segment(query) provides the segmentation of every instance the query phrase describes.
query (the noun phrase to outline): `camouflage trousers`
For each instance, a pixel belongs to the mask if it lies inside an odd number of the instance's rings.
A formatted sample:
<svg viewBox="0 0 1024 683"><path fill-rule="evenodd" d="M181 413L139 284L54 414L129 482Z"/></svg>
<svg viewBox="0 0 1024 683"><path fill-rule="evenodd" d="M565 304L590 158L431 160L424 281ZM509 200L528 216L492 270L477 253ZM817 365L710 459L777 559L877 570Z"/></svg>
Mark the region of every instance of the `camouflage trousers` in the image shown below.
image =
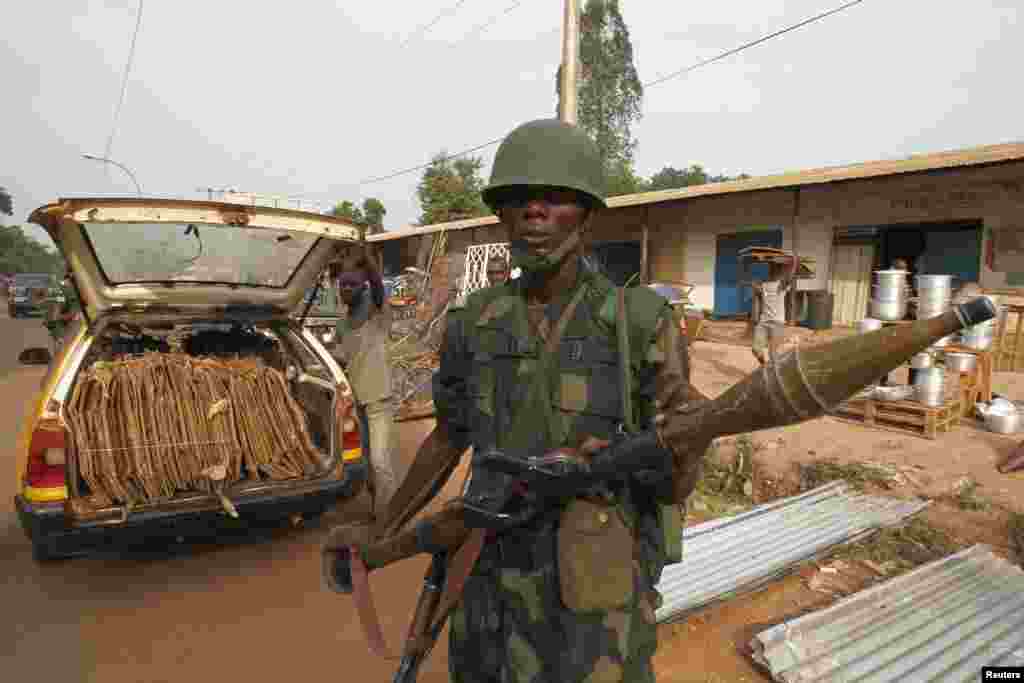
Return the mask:
<svg viewBox="0 0 1024 683"><path fill-rule="evenodd" d="M636 572L636 600L628 609L589 614L578 614L565 608L561 601L556 562L543 561L531 566L511 566L503 559L495 561L496 552L490 544L466 584L460 605L452 614L449 632L449 659L450 681L457 683L652 683L655 679L651 663L657 644L653 601L656 595L651 589L641 590L640 571Z"/></svg>

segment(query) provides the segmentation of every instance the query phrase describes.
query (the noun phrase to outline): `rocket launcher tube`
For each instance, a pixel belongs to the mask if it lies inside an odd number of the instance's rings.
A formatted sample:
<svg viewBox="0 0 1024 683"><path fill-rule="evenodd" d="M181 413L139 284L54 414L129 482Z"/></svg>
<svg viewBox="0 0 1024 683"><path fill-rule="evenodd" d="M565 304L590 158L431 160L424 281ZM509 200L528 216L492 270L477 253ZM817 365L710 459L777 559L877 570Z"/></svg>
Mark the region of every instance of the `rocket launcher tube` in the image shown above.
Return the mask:
<svg viewBox="0 0 1024 683"><path fill-rule="evenodd" d="M816 347L793 350L766 364L717 398L686 414L671 414L658 431L661 441L672 450L677 470L690 467L693 459L702 457L708 445L716 438L794 424L821 416L939 340L962 329L995 318L997 311L989 299L981 297L955 307L941 316L847 337ZM440 512L424 519L416 526L361 547L361 553L368 568L376 568L425 552L434 552L441 548L454 550L465 541L470 531L457 500Z"/></svg>
<svg viewBox="0 0 1024 683"><path fill-rule="evenodd" d="M852 335L820 346L794 349L769 363L696 411L685 415L670 416L660 431L662 439L676 454L689 451L687 444L710 443L709 439L789 425L821 416L944 337L995 317L997 311L989 299L981 297L954 307L943 315L910 323L891 326L869 333Z"/></svg>

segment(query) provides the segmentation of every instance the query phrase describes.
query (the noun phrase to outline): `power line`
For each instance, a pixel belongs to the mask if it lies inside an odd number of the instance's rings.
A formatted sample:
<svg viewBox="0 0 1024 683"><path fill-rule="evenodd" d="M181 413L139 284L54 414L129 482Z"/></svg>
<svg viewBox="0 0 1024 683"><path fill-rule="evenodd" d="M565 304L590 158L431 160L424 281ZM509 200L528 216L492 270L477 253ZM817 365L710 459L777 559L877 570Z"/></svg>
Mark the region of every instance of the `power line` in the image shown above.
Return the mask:
<svg viewBox="0 0 1024 683"><path fill-rule="evenodd" d="M689 73L772 39L845 10L865 0L852 0L843 5L762 37L726 51L715 56L698 62L690 66L641 85L648 88ZM361 180L355 185L361 185L379 182L427 168L434 162L433 161L389 174ZM505 138L501 137L442 158L449 160L499 143Z"/></svg>
<svg viewBox="0 0 1024 683"><path fill-rule="evenodd" d="M700 68L777 37L845 10L864 1L862 0L853 0L841 6L815 16L793 25L739 46L708 59L703 60L691 66L672 73L643 85L643 87L650 87L693 71Z"/></svg>
<svg viewBox="0 0 1024 683"><path fill-rule="evenodd" d="M116 132L125 98L128 80L133 60L139 31L141 23L143 4L143 0L139 0L136 22L131 41L130 48L123 75L120 95L116 109L111 131L109 135L103 156L109 159L112 145Z"/></svg>
<svg viewBox="0 0 1024 683"><path fill-rule="evenodd" d="M498 14L493 16L483 23L475 27L463 36L462 40L484 32L488 28L496 23L505 16L523 4L524 0L518 0Z"/></svg>
<svg viewBox="0 0 1024 683"><path fill-rule="evenodd" d="M434 161L399 171L385 176L381 176L360 181L357 185L362 185L382 181L429 167ZM439 158L442 160L450 160L469 153L500 143L503 138L498 138L472 148L465 150L453 155L446 156Z"/></svg>
<svg viewBox="0 0 1024 683"><path fill-rule="evenodd" d="M429 23L415 30L400 43L400 47L404 47L408 42L418 35L421 35L427 32L443 18L457 11L457 10L469 0L459 0L455 5L450 8L443 10Z"/></svg>

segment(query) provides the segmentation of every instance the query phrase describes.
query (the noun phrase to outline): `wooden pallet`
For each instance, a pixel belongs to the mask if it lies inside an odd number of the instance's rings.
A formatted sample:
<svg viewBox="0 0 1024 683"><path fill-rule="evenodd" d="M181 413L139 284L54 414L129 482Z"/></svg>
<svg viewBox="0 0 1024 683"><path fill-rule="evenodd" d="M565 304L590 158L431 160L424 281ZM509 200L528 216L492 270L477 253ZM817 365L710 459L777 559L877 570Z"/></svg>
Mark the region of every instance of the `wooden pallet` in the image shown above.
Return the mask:
<svg viewBox="0 0 1024 683"><path fill-rule="evenodd" d="M957 425L961 417L961 401L957 399L951 400L942 406L934 407L926 406L913 401L882 401L874 399L857 399L841 404L831 415L844 420L911 434L928 439L936 439L941 434L948 432Z"/></svg>

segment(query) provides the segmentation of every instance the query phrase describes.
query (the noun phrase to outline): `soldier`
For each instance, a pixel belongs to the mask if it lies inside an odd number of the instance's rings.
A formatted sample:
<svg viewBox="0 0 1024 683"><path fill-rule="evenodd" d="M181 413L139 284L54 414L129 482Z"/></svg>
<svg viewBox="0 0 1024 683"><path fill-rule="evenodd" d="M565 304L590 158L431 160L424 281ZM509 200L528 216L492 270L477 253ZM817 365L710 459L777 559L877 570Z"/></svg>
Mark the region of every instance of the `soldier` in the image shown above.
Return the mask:
<svg viewBox="0 0 1024 683"><path fill-rule="evenodd" d="M595 213L605 206L601 161L595 145L579 128L546 118L519 126L501 143L483 198L509 231L513 266L521 269L521 277L472 293L463 309L448 321L434 391L438 425L420 449L385 518L371 529L335 528L324 547L325 578L332 589L346 592L335 577L344 575L341 551L360 541L394 533L434 496L468 447L534 454L565 446L587 455L604 446L627 424L650 428L665 419L657 412L667 405L681 411L706 401L691 385L687 342L668 302L644 286L624 292L630 355L621 357L616 335L618 290L583 257L586 234ZM623 681L654 681L651 658L656 649L655 611L661 600L655 589L665 563L678 560L682 504L694 487L698 472L694 468L620 486L599 485L593 494L544 512L524 527L489 534L450 622L450 676L455 683ZM624 393L623 358L633 391ZM654 447L666 450L660 434Z"/></svg>

